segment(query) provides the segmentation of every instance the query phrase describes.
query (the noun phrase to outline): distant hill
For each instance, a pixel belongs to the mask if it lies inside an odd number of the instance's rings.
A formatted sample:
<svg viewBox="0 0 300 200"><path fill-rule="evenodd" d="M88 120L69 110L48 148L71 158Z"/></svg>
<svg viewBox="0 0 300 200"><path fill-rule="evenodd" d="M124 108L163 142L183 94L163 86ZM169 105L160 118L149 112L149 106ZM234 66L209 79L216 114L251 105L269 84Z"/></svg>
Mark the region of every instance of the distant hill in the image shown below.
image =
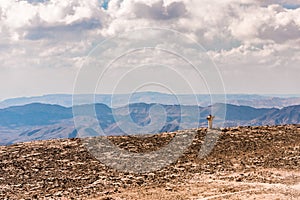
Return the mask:
<svg viewBox="0 0 300 200"><path fill-rule="evenodd" d="M72 109L63 107L58 105L53 105L37 103L27 104L29 105L20 106L16 106L3 109L0 109L0 125L3 126L13 127L15 126L19 127L20 126L30 126L45 125L54 124L64 119L68 119L72 118Z"/></svg>
<svg viewBox="0 0 300 200"><path fill-rule="evenodd" d="M250 123L252 124L258 125L271 124L276 124L274 125L281 124L299 124L300 122L300 105L295 105L297 106L291 106L280 109L274 109L274 110L269 112L269 113L255 119Z"/></svg>
<svg viewBox="0 0 300 200"><path fill-rule="evenodd" d="M95 110L99 124L105 135L137 134L176 131L176 130L207 126L206 116L211 113L212 109L215 111L216 116L215 125L219 127L238 126L275 125L286 124L300 124L300 105L286 107L281 109L275 108L255 108L247 106L239 106L228 104L216 104L212 106L203 107L193 106L167 105L159 104L134 103L127 106L116 108L111 108L104 104L95 104ZM9 144L24 141L40 140L58 138L71 138L80 137L74 126L72 108L58 105L53 105L37 103L0 109L0 144ZM83 117L89 115L86 110L94 108L94 105L81 105L76 107L78 115ZM157 129L145 129L151 122L152 119L156 123L162 123ZM85 131L91 136L96 136L98 133L91 129ZM220 117L225 108L226 113L224 125ZM152 110L153 106L157 106L165 110ZM128 125L130 123L134 123L135 127Z"/></svg>
<svg viewBox="0 0 300 200"><path fill-rule="evenodd" d="M131 94L116 94L112 95L106 94L95 94L95 103L100 103L108 105L110 107L119 107L124 106L130 103L130 104L143 102L148 104L152 103L156 103L168 105L173 105L177 104L186 105L197 105L195 102L195 95L189 94L174 95L156 92L139 92ZM250 106L256 108L281 108L293 105L300 105L300 99L299 95L284 96L272 95L239 94L226 94L226 103L235 105L239 105ZM66 107L72 107L72 94L48 94L48 95L29 97L24 97L8 99L0 102L0 108L7 108L7 107L24 105L34 103L53 104L60 105ZM211 100L211 96L207 94L198 94L196 96L198 100L198 106L206 107L212 104ZM213 95L214 100L216 101L212 103L225 103L222 95ZM85 99L87 95L76 95L76 99ZM177 102L179 98L182 102ZM113 99L113 106L111 103Z"/></svg>

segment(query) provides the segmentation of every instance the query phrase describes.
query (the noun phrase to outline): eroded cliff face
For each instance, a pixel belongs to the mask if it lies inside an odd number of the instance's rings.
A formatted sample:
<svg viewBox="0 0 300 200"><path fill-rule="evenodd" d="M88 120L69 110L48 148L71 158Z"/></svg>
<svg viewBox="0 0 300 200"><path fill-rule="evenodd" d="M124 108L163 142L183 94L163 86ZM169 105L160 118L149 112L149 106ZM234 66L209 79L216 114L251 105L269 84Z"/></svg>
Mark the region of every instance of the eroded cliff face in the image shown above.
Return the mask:
<svg viewBox="0 0 300 200"><path fill-rule="evenodd" d="M220 130L218 140L211 153L203 158L199 158L199 152L207 132L206 128L188 130L144 136L123 136L107 137L111 142L118 147L133 153L154 152L170 143L176 135L185 134L195 134L191 144L176 162L155 171L139 173L120 171L105 165L95 158L86 148L82 139L67 139L29 142L0 147L0 199L17 199L52 198L81 199L93 198L102 199L116 199L124 197L128 199L141 198L147 199L147 191L151 191L151 194L160 193L160 197L152 196L153 198L168 199L167 196L176 198L181 195L183 199L189 198L204 197L224 193L224 188L230 192L234 193L249 187L244 186L232 187L218 185L219 189L210 191L204 180L209 180L212 185L220 180L238 183L284 184L291 187L300 183L300 174L296 173L300 166L300 125L284 125L280 126L242 127L224 128ZM198 187L197 192L183 192L183 188L187 187L186 183ZM292 176L282 177L278 171L292 172ZM145 196L140 196L139 192L129 195L127 191L144 191ZM297 188L292 191L294 196L298 194ZM262 190L271 194L273 190ZM291 195L286 191L282 195ZM200 186L199 181L204 181ZM153 162L154 165L159 162Z"/></svg>

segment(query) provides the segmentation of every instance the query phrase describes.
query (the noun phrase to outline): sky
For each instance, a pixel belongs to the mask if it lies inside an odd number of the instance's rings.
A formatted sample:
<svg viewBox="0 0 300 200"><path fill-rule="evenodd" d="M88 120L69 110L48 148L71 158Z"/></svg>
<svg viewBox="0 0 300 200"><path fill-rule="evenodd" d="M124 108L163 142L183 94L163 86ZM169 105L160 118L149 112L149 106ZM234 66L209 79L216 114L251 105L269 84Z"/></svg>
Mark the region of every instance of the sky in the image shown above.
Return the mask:
<svg viewBox="0 0 300 200"><path fill-rule="evenodd" d="M300 0L294 0L147 0L0 0L0 1L0 100L16 97L63 93L72 93L82 70L87 65L85 61L90 56L91 52L100 52L102 42L121 34L128 33L119 44L101 50L107 53L99 55L96 59L113 60L121 53L108 55L113 48L126 50L123 46L152 37L146 34L141 39L136 39L138 35L130 34L132 30L149 27L175 31L181 34L180 40L190 41L201 46L219 73L215 78L222 80L225 93L278 94L300 94ZM131 54L130 59L136 59L135 66L139 66L139 61L143 64L145 59L151 55L155 57L156 66L152 69L153 75L161 78L170 79L170 85L166 87L160 87L157 78L152 86L144 87L145 91L150 89L167 92L170 86L173 92L188 93L175 78L179 77L171 75L166 69L165 65L174 66L184 70L178 72L182 77L191 81L192 86L202 81L179 62L175 61L164 52L155 54L145 50L147 57ZM117 91L121 93L136 91L144 85L140 82L126 90L126 88L137 75L147 79L150 71L136 72L126 77L130 70L120 63L130 61L122 58L112 71L102 79L102 89L95 92L102 93L109 93L116 90L110 88L115 82L125 76L126 80ZM161 44L168 43L167 47L178 46L181 42L160 33L154 37L160 38ZM208 88L196 90L197 93L206 92ZM186 44L184 53L189 52ZM199 83L204 88L205 84ZM198 59L194 56L192 60Z"/></svg>

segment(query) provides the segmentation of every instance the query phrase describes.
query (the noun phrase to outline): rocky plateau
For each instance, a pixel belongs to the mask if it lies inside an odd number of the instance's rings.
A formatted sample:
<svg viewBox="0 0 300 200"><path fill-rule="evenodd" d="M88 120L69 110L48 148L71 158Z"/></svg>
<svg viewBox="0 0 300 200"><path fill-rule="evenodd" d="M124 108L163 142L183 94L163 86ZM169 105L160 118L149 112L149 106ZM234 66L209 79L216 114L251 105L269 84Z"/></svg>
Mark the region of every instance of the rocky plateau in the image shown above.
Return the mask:
<svg viewBox="0 0 300 200"><path fill-rule="evenodd" d="M149 135L143 135L111 136L105 137L116 147L132 154L156 152L170 144L176 136L184 135L188 137L193 136L190 144L175 161L152 171L143 171L139 172L127 170L122 170L106 165L98 159L86 145L90 141L99 141L99 137L95 138L81 139L77 138L27 142L14 144L9 146L0 146L0 199L98 199L102 200L133 199L300 199L300 125L281 125L277 126L254 126L223 128L219 130L214 130L214 137L206 137L210 132L205 128L201 128ZM204 144L214 144L212 151L204 156L199 156ZM153 168L161 162L157 160L152 162Z"/></svg>

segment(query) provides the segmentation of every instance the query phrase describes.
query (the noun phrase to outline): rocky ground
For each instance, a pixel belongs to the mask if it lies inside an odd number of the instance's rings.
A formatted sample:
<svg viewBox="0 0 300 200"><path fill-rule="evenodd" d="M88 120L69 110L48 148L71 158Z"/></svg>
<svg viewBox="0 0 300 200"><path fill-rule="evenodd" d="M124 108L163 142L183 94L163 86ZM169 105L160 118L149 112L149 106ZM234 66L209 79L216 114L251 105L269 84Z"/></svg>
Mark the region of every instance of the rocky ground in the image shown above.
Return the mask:
<svg viewBox="0 0 300 200"><path fill-rule="evenodd" d="M121 149L134 153L142 153L155 152L169 144L176 135L195 135L190 146L180 157L177 161L156 171L135 173L128 171L121 171L105 165L95 158L85 146L87 140L75 139L68 139L30 142L0 147L0 199L98 199L103 200L116 199L300 199L300 125L283 125L280 126L244 127L224 128L220 130L218 140L209 156L199 157L199 151L203 145L207 132L205 128L146 136L130 136L108 137L110 141Z"/></svg>

